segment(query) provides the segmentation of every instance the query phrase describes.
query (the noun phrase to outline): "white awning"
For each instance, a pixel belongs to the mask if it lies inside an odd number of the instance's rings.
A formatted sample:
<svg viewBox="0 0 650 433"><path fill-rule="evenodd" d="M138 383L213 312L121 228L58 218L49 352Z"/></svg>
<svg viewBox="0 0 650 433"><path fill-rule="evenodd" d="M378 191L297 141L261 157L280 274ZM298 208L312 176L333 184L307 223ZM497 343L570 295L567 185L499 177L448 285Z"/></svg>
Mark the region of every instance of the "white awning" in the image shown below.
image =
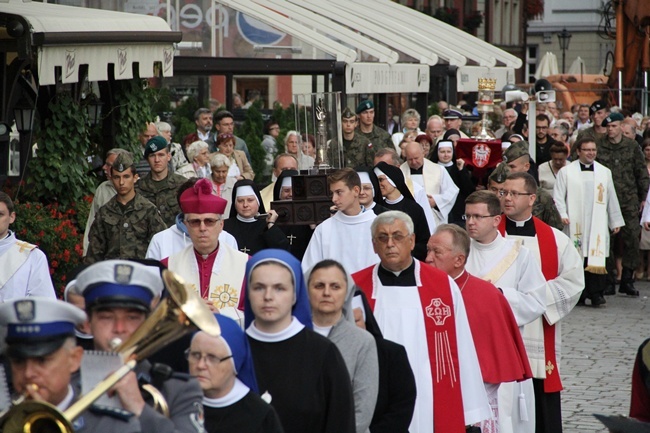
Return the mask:
<svg viewBox="0 0 650 433"><path fill-rule="evenodd" d="M132 68L137 62L140 78L146 78L158 75L173 76L173 43L181 41L181 32L173 32L162 18L144 15L19 0L0 0L0 13L5 23L16 22L23 28L12 36L5 32L0 35L0 42L25 41L38 67L38 81L40 85L56 84L56 71L59 67L62 83L78 82L80 66L87 65L89 81L107 80L109 65L114 65L114 75L116 79L128 79L133 77Z"/></svg>

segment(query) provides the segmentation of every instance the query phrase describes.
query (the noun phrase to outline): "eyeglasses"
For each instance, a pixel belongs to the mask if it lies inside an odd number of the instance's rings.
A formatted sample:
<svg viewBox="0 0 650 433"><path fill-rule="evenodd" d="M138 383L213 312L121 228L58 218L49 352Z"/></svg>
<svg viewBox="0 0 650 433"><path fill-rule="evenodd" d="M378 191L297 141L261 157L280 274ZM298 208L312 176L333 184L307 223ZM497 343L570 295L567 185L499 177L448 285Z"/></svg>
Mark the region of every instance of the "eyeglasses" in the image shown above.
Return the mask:
<svg viewBox="0 0 650 433"><path fill-rule="evenodd" d="M216 356L211 354L207 354L203 355L201 352L191 351L188 348L184 353L186 359L190 362L195 363L200 363L201 359L205 358L205 363L211 366L217 365L222 362L228 359L232 358L232 355L222 358Z"/></svg>
<svg viewBox="0 0 650 433"><path fill-rule="evenodd" d="M375 237L376 238L374 239L383 244L387 244L391 239L396 243L399 243L405 240L408 236L401 233L396 233L392 235L381 234Z"/></svg>
<svg viewBox="0 0 650 433"><path fill-rule="evenodd" d="M482 215L468 214L464 214L463 216L462 214L462 219L466 221L470 221L470 220L474 219L478 221L483 219L498 216L496 215Z"/></svg>
<svg viewBox="0 0 650 433"><path fill-rule="evenodd" d="M210 218L200 219L196 218L198 219L186 219L185 222L187 226L194 228L198 228L200 227L202 223L207 227L214 227L221 220L218 218Z"/></svg>
<svg viewBox="0 0 650 433"><path fill-rule="evenodd" d="M515 199L516 199L520 196L528 196L536 194L534 193L529 193L513 191L503 190L499 190L498 195L501 197L506 197L510 195Z"/></svg>

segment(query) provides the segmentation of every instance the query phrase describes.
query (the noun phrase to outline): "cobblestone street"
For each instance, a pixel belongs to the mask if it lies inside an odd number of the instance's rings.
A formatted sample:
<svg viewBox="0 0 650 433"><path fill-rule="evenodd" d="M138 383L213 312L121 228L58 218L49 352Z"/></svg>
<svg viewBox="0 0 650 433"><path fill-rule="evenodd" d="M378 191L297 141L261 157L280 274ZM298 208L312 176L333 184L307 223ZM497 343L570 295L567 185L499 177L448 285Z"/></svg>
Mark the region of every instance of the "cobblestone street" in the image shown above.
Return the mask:
<svg viewBox="0 0 650 433"><path fill-rule="evenodd" d="M607 432L603 425L592 415L596 413L610 415L618 414L625 415L629 414L631 371L638 346L650 335L650 318L647 310L650 293L650 282L636 282L636 286L641 292L640 298L632 298L621 295L607 296L606 308L576 307L563 323L561 369L564 388L562 395L564 433L585 432Z"/></svg>

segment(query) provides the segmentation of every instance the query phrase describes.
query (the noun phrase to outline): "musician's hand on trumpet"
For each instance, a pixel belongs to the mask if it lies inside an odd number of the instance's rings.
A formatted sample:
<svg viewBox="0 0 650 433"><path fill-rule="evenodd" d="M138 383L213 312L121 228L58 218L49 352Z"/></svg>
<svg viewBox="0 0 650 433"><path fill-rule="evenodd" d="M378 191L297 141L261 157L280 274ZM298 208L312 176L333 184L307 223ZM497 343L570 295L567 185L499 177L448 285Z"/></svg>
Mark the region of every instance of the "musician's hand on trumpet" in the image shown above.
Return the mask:
<svg viewBox="0 0 650 433"><path fill-rule="evenodd" d="M109 396L117 395L124 409L132 413L136 416L140 416L146 403L143 398L136 375L133 371L127 374L112 387L108 392Z"/></svg>

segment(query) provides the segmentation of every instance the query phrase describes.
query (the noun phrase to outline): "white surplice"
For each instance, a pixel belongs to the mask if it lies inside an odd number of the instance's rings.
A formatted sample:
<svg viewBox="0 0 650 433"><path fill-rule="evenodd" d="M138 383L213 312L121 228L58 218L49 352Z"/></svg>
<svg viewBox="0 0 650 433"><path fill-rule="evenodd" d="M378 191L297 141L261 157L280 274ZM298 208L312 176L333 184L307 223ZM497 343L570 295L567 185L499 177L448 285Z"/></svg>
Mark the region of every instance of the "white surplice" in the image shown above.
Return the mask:
<svg viewBox="0 0 650 433"><path fill-rule="evenodd" d="M523 326L540 318L546 309L546 282L539 266L530 252L526 247L521 246L516 258L500 277L491 283L502 290L511 307L518 325L523 332ZM532 379L518 383L512 382L503 384L499 387L498 396L499 418L499 433L535 433L535 403ZM472 239L470 252L466 266L466 270L471 274L481 278L500 265L514 248L516 240L506 239L498 233L495 240L487 244L481 244Z"/></svg>
<svg viewBox="0 0 650 433"><path fill-rule="evenodd" d="M354 217L346 215L339 211L331 217L317 226L313 234L303 257L302 264L303 272L306 272L317 263L325 259L332 259L342 263L349 274L354 273L380 261L378 256L374 253L371 232L371 225L376 216L373 211L367 209Z"/></svg>
<svg viewBox="0 0 650 433"><path fill-rule="evenodd" d="M0 268L3 272L0 276L0 303L8 302L13 299L31 296L54 298L56 297L50 274L50 270L47 259L44 253L34 245L18 240L13 232L9 231L7 236L0 241Z"/></svg>
<svg viewBox="0 0 650 433"><path fill-rule="evenodd" d="M544 316L549 324L555 325L555 350L558 369L560 365L561 345L561 321L576 305L584 288L584 272L583 259L574 247L568 236L556 229L552 228L558 250L557 254L558 264L558 274L556 278L547 281L546 290L546 309ZM546 378L545 365L545 353L542 316L525 326L523 336L532 371L535 378L542 379ZM538 237L522 236L514 236L507 234L506 239L521 239L524 246L530 250L541 270L541 257L539 246Z"/></svg>
<svg viewBox="0 0 650 433"><path fill-rule="evenodd" d="M433 211L437 224L447 223L449 213L453 207L459 192L459 189L454 182L445 168L429 160L425 159L422 171L423 186L427 194L433 197L436 203L436 207ZM412 178L411 170L407 163L403 163L400 167L406 178Z"/></svg>
<svg viewBox="0 0 650 433"><path fill-rule="evenodd" d="M377 274L377 266L373 271L373 295L375 299L374 314L385 339L399 343L405 347L416 381L417 395L413 419L409 429L410 433L432 433L434 424L433 413L433 388L428 346L422 343L428 341L426 332L421 300L417 285L421 287L420 263L416 261L415 273L417 286L407 287L382 285ZM466 312L461 293L456 283L448 276L451 289L456 331L462 399L466 425L474 424L491 417L491 413Z"/></svg>

